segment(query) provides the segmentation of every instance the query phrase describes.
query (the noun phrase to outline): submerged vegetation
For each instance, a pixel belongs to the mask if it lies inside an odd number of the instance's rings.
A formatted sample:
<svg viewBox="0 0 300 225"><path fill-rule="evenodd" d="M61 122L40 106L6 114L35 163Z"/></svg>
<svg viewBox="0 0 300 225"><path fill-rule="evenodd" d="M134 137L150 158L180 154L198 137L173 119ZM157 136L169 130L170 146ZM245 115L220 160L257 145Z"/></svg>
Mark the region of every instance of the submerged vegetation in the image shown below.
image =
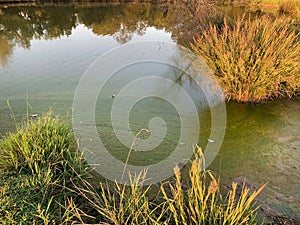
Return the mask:
<svg viewBox="0 0 300 225"><path fill-rule="evenodd" d="M262 187L250 195L248 187L243 187L241 194L237 194L237 184L233 183L232 188L227 195L221 196L219 182L210 171L201 171L202 161L202 155L200 149L196 150L195 157L189 171L188 183L183 185L179 169L175 167L175 177L170 180L160 184L158 188L153 186L143 187L142 183L146 177L145 173L133 178L131 183L127 186L123 186L117 182L110 184L103 182L97 185L90 176L91 170L85 165L80 153L76 149L73 136L67 124L58 118L52 118L50 114L46 114L37 120L26 123L14 133L10 133L0 142L1 168L0 195L0 224L65 224L76 223L85 224L89 223L122 224L197 224L201 223L206 224L256 224L255 219L257 208L253 206L254 198L262 191ZM148 194L155 189L157 194Z"/></svg>

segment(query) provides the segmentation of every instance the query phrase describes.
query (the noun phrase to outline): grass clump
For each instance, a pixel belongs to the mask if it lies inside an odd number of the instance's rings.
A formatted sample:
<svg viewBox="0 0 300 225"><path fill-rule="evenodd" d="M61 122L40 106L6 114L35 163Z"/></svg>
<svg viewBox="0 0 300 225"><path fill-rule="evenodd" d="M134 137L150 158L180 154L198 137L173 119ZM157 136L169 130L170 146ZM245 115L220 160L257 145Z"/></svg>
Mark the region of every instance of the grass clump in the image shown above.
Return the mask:
<svg viewBox="0 0 300 225"><path fill-rule="evenodd" d="M261 193L265 185L250 195L247 187L242 187L242 193L238 196L237 189L237 184L233 183L232 188L227 195L222 196L220 189L219 181L213 176L212 172L206 171L201 171L202 165L202 155L200 149L196 156L199 155L192 163L190 170L187 184L183 184L180 170L175 167L175 178L159 185L160 192L154 198L150 198L148 193L154 186L149 186L145 187L141 186L146 177L146 173L142 173L137 176L132 176L132 182L127 186L123 186L116 182L112 185L104 185L100 182L100 188L96 189L86 182L85 188L78 188L77 192L86 199L88 204L84 208L89 209L93 209L93 211L81 210L83 208L72 203L69 208L71 212L75 212L72 216L75 223L90 224L172 224L180 225L205 224L258 224L255 220L256 216L257 207L253 207L254 200L257 195Z"/></svg>
<svg viewBox="0 0 300 225"><path fill-rule="evenodd" d="M272 19L266 16L258 17L251 19L244 16L237 19L234 25L229 25L225 17L223 27L219 29L211 23L209 29L203 30L201 35L194 39L192 46L193 50L207 63L219 80L227 94L227 98L236 100L242 102L261 102L272 98L285 97L291 97L300 93L300 55L299 34L297 34L289 27L288 22L280 18Z"/></svg>
<svg viewBox="0 0 300 225"><path fill-rule="evenodd" d="M9 133L5 139L0 144L0 167L3 169L25 174L31 174L37 176L43 176L44 171L51 171L51 177L54 179L62 179L66 180L71 177L75 177L74 172L81 174L84 169L81 158L81 154L79 151L75 151L76 145L74 138L69 125L61 119L57 117L52 118L50 113L48 113L37 119L37 121L29 121L18 127L16 133Z"/></svg>
<svg viewBox="0 0 300 225"><path fill-rule="evenodd" d="M161 205L150 199L148 194L152 186L145 187L141 186L145 179L145 173L142 173L137 176L133 177L131 181L128 185L122 185L117 182L111 183L101 181L97 189L86 181L84 182L86 187L80 188L78 186L76 192L80 194L86 201L86 205L77 205L72 201L68 208L67 212L73 220L74 223L89 224L115 224L113 225L122 224L130 225L145 224L143 225L152 224L163 224L162 218L165 214L160 207Z"/></svg>
<svg viewBox="0 0 300 225"><path fill-rule="evenodd" d="M0 143L0 224L51 224L61 222L62 218L61 214L65 200L74 194L70 190L74 184L79 184L81 176L85 176L87 167L84 164L80 152L76 150L76 146L69 125L61 119L57 117L53 117L49 113L42 116L35 121L29 121L18 127L16 133L9 133Z"/></svg>
<svg viewBox="0 0 300 225"><path fill-rule="evenodd" d="M189 173L189 185L185 191L183 188L180 171L175 168L175 185L170 185L172 196L168 196L164 188L162 188L164 199L166 201L170 216L171 224L181 225L204 224L257 224L255 220L257 208L253 208L254 199L261 193L266 184L256 191L249 195L249 188L243 187L240 196L237 192L237 183L232 183L232 188L225 197L221 195L219 182L210 171L201 171L202 165L202 156L198 148L198 153L200 153L200 157L197 157L192 163Z"/></svg>
<svg viewBox="0 0 300 225"><path fill-rule="evenodd" d="M42 224L53 223L55 220L55 215L50 213L55 212L54 208L59 209L58 208L57 205L54 207L53 197L46 194L49 184L45 186L41 184L39 178L34 177L30 175L18 174L12 173L0 174L0 224Z"/></svg>

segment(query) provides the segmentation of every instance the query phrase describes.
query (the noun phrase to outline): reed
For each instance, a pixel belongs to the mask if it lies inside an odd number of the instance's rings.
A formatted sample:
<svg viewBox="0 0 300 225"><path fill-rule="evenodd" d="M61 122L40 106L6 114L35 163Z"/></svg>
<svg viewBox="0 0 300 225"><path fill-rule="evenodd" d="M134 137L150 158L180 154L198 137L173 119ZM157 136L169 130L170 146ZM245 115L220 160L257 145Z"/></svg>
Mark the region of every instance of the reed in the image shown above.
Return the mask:
<svg viewBox="0 0 300 225"><path fill-rule="evenodd" d="M93 209L93 212L85 211L73 201L67 208L69 210L67 214L72 216L74 223L113 224L174 224L178 225L209 224L213 225L218 224L258 224L255 220L258 207L254 207L254 200L262 191L266 184L250 195L247 187L242 187L242 193L238 196L237 189L237 184L233 183L232 188L224 197L220 190L220 182L214 176L211 171L201 171L203 157L201 149L197 147L196 157L193 161L189 172L189 176L187 184L183 184L180 170L176 167L174 180L170 180L160 184L160 193L154 198L149 198L148 192L154 187L151 186L141 187L146 177L146 171L140 174L132 177L130 184L123 186L116 182L111 186L100 183L100 189L95 189L88 183L82 188L77 188L76 192L82 196L87 200L88 204L85 208Z"/></svg>
<svg viewBox="0 0 300 225"><path fill-rule="evenodd" d="M232 189L223 197L220 191L220 183L210 171L201 171L203 156L201 151L198 147L196 158L192 163L189 174L189 186L185 191L183 188L180 171L175 167L175 176L176 180L175 185L170 185L172 194L171 197L167 195L165 189L162 187L162 192L167 205L169 217L172 224L180 225L207 224L258 224L255 220L257 207L253 207L254 200L261 192L266 185L266 184L250 195L249 192L249 188L242 187L242 192L239 196L237 193L237 183L232 183Z"/></svg>
<svg viewBox="0 0 300 225"><path fill-rule="evenodd" d="M291 97L300 93L300 54L299 35L294 30L290 28L288 21L282 18L273 19L266 16L256 17L252 19L245 16L238 18L234 25L229 25L225 17L223 27L219 29L211 23L209 29L202 30L202 34L195 38L192 44L192 48L208 65L219 80L227 94L227 98L236 100L242 102L261 102L269 99L281 97Z"/></svg>

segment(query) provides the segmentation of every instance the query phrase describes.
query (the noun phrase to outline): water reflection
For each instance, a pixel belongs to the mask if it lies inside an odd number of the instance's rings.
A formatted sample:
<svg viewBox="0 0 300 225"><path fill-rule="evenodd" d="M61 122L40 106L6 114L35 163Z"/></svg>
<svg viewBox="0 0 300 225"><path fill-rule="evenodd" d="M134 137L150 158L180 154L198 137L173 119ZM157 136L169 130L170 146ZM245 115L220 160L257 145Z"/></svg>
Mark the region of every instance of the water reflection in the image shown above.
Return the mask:
<svg viewBox="0 0 300 225"><path fill-rule="evenodd" d="M110 35L114 37L118 42L122 44L127 42L132 39L133 34L144 35L146 30L146 26L154 26L153 19L150 18L157 18L159 13L152 4L126 4L124 5L104 5L97 7L82 8L78 9L78 19L80 23L84 24L89 28L91 28L94 33L98 35Z"/></svg>
<svg viewBox="0 0 300 225"><path fill-rule="evenodd" d="M2 66L6 66L8 61L8 59L12 53L12 45L7 41L9 40L2 38L4 37L0 37L0 64L1 62Z"/></svg>
<svg viewBox="0 0 300 225"><path fill-rule="evenodd" d="M164 23L163 14L154 5L148 4L124 4L120 5L104 4L90 7L69 5L21 6L3 8L0 17L0 44L1 46L0 57L2 65L7 64L7 60L11 56L14 46L20 46L26 49L30 48L32 40L42 39L46 40L59 38L63 36L71 35L73 30L80 24L84 25L97 35L104 36L108 35L113 37L118 43L123 44L131 40L134 34L142 36L146 33L146 28L149 26L160 28L164 27Z"/></svg>
<svg viewBox="0 0 300 225"><path fill-rule="evenodd" d="M256 14L261 11L254 9L249 10L244 7L230 7L214 8L199 1L193 1L193 7L188 8L187 6L178 4L153 4L147 3L107 4L94 3L78 4L60 4L21 6L13 6L5 7L0 5L0 61L2 65L6 65L9 58L12 54L14 46L20 46L26 49L30 48L32 40L40 39L49 40L71 35L75 28L81 24L92 30L93 33L100 36L112 36L118 43L123 44L131 40L134 35L145 35L147 27L154 27L157 29L164 29L172 34L172 38L182 45L188 45L194 36L198 34L204 26L208 26L209 21L222 27L224 14L230 20L248 11Z"/></svg>

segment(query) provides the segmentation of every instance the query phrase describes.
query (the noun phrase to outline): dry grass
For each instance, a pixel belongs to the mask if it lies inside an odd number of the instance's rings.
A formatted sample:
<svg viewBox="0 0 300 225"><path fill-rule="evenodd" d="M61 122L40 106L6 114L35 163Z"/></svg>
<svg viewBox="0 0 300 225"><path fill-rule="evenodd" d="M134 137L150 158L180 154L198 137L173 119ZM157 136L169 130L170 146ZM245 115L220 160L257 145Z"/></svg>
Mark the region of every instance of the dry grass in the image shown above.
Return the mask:
<svg viewBox="0 0 300 225"><path fill-rule="evenodd" d="M256 224L255 219L255 213L258 208L252 208L252 204L257 195L261 193L266 184L262 186L259 190L250 195L249 193L249 189L244 187L240 196L237 196L237 183L232 183L232 188L224 198L220 193L220 188L219 181L215 178L211 172L201 170L202 162L202 154L199 148L195 159L192 163L189 175L189 180L190 184L187 190L183 190L181 180L179 169L175 169L175 173L176 181L175 185L171 185L172 196L170 197L167 195L164 188L162 188L162 192L167 203L167 207L170 212L172 224L181 225L212 224Z"/></svg>
<svg viewBox="0 0 300 225"><path fill-rule="evenodd" d="M297 7L296 3L288 2L284 3L282 3L279 7L278 12L281 14L296 14L297 12Z"/></svg>
<svg viewBox="0 0 300 225"><path fill-rule="evenodd" d="M219 80L227 94L227 98L236 100L242 102L260 102L271 98L284 97L291 97L300 93L300 55L299 34L297 34L289 27L288 22L281 18L273 19L266 16L261 17L257 17L253 19L243 16L237 20L233 26L228 24L226 19L224 19L224 26L219 30L212 23L208 29L203 31L201 36L197 37L192 45L193 50L207 63Z"/></svg>
<svg viewBox="0 0 300 225"><path fill-rule="evenodd" d="M72 200L66 210L67 214L72 219L74 223L111 224L117 225L122 224L174 224L178 225L209 224L213 225L218 224L258 224L255 220L256 216L257 207L253 207L255 197L261 193L265 185L255 192L249 195L249 188L244 187L241 194L237 196L237 184L233 183L232 188L225 197L221 195L219 181L215 178L211 172L201 170L202 166L202 153L198 147L196 154L196 158L192 163L189 173L188 184L183 184L181 178L181 174L178 168L175 168L175 176L173 180L160 184L160 193L154 199L150 199L148 193L153 186L141 187L147 173L142 173L137 176L132 177L131 183L126 186L122 186L117 182L110 186L100 183L100 188L96 189L86 182L83 188L78 187L76 192L87 200L88 204L85 208L94 210L92 212L88 210L82 210L82 206L78 206Z"/></svg>

